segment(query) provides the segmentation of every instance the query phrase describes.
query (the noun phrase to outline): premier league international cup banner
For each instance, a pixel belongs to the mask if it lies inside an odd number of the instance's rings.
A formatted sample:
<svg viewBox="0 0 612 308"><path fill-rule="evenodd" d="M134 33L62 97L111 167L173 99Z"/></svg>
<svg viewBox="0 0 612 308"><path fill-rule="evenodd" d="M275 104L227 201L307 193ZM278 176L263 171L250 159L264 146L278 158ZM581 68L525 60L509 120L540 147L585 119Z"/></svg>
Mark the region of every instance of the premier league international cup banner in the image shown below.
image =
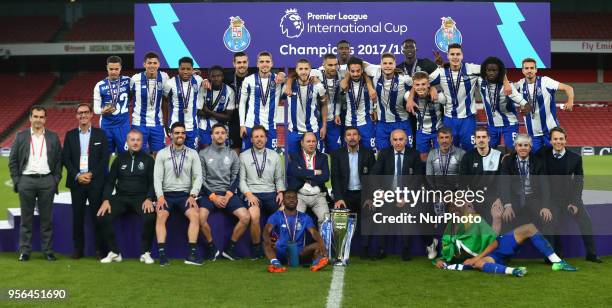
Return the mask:
<svg viewBox="0 0 612 308"><path fill-rule="evenodd" d="M449 44L458 43L463 44L464 62L481 63L487 56L496 56L502 59L507 67L520 67L523 59L528 57L536 59L539 67L550 67L550 7L548 3L420 2L287 2L283 3L160 3L135 5L135 64L141 65L144 54L149 51L155 51L161 55L162 68L177 68L180 57L189 56L193 58L197 67L209 67L213 65L231 66L233 52L245 51L252 58L260 51L267 50L273 54L274 67L293 67L298 59L305 57L317 65L325 53L336 53L336 43L342 39L350 41L352 54L372 63L379 63L381 53L389 52L398 55L401 62L402 42L408 38L416 39L419 57L433 58L432 50L446 54Z"/></svg>

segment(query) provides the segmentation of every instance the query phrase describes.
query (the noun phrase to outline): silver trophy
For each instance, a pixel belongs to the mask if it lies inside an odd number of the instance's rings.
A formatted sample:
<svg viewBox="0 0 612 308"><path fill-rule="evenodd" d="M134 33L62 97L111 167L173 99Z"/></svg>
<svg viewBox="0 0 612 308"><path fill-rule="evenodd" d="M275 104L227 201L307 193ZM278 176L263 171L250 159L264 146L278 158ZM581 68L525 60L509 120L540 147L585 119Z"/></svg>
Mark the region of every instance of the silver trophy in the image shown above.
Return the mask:
<svg viewBox="0 0 612 308"><path fill-rule="evenodd" d="M329 215L322 226L322 231L329 255L335 266L347 266L350 254L351 242L354 232L356 224L357 214L351 212L347 209L332 209Z"/></svg>

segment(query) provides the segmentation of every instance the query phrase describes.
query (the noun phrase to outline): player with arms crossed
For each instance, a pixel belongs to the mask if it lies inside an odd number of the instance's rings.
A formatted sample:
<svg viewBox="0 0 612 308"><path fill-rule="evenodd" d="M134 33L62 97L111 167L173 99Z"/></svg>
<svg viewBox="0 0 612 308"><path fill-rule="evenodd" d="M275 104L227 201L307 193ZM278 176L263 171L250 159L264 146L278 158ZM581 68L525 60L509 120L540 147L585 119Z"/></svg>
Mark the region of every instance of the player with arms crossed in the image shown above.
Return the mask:
<svg viewBox="0 0 612 308"><path fill-rule="evenodd" d="M297 211L298 200L296 191L288 190L284 194L283 204L284 208L276 212L269 217L264 229L263 237L265 254L270 263L267 270L272 273L285 272L286 268L281 265L289 262L289 254L288 249L290 245L296 245L300 261L313 260L310 269L314 272L319 270L328 264L328 260L324 242L322 238L310 216L302 212ZM305 244L306 240L305 236L306 230L310 233L315 242L308 245ZM277 239L275 243L272 239L273 234Z"/></svg>
<svg viewBox="0 0 612 308"><path fill-rule="evenodd" d="M111 56L107 58L106 65L108 77L100 81L95 85L93 95L93 109L95 114L101 114L100 125L107 135L109 147L109 153L122 153L127 151L126 137L130 129L129 106L130 77L125 76L121 76L122 60L119 56Z"/></svg>

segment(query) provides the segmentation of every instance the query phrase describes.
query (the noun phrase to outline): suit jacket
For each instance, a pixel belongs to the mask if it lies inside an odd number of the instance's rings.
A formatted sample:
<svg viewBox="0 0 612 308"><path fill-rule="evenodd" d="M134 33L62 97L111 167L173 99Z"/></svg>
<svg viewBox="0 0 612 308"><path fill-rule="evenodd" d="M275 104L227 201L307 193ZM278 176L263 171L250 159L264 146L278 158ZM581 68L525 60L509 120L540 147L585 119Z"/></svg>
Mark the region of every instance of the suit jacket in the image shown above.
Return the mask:
<svg viewBox="0 0 612 308"><path fill-rule="evenodd" d="M348 189L350 174L349 156L347 147L343 147L331 153L331 179L332 189L334 197L334 201L342 200L345 194ZM358 152L358 172L361 183L364 184L363 176L370 174L375 163L375 157L373 151L362 146L360 146Z"/></svg>
<svg viewBox="0 0 612 308"><path fill-rule="evenodd" d="M15 192L18 192L18 185L21 177L27 165L30 154L30 147L31 129L29 128L17 133L11 148L9 159L9 165L10 173L13 183ZM56 194L57 192L57 186L61 180L62 168L61 154L62 150L60 141L56 133L45 128L45 142L47 149L47 160L51 174L54 178L56 185Z"/></svg>
<svg viewBox="0 0 612 308"><path fill-rule="evenodd" d="M302 188L307 181L309 181L311 185L320 187L322 193L327 191L325 184L329 179L329 170L328 157L326 154L316 151L315 158L315 170L321 170L321 175L314 175L314 170L306 169L304 158L302 154L303 153L300 149L300 152L290 155L289 170L287 175L288 183L288 188L297 191Z"/></svg>
<svg viewBox="0 0 612 308"><path fill-rule="evenodd" d="M522 192L522 184L516 160L517 154L513 153L505 156L502 163L500 172L502 176L501 183L501 199L504 204L511 203L513 208L517 208L519 204ZM537 154L529 153L529 174L535 176L529 181L534 195L539 201L534 210L538 211L543 208L549 208L550 200L550 191L548 181L544 175L546 175L546 169L543 161Z"/></svg>
<svg viewBox="0 0 612 308"><path fill-rule="evenodd" d="M564 163L560 169L554 170L552 163L555 163L556 159L553 154L553 148L549 146L541 149L538 153L541 159L545 162L546 168L546 174L550 175L550 184L551 190L554 190L554 194L551 194L551 200L555 201L552 203L564 207L569 204L582 205L582 194L584 186L584 176L582 158L579 154L573 152L567 149L562 159Z"/></svg>
<svg viewBox="0 0 612 308"><path fill-rule="evenodd" d="M108 172L109 157L108 148L108 140L106 134L102 129L92 127L88 148L89 150L88 165L88 169L92 174L92 180L90 184L92 187L101 188L104 186L105 179ZM80 158L80 148L79 129L75 128L66 133L62 155L63 164L66 168L67 172L66 187L71 188L75 188L79 186L76 177L79 172Z"/></svg>
<svg viewBox="0 0 612 308"><path fill-rule="evenodd" d="M412 148L406 147L404 150L404 155L402 165L402 170L401 175L406 175L417 176L415 177L410 177L409 183L403 184L409 187L416 188L422 184L424 172L423 165L418 152ZM393 147L389 147L380 152L378 160L374 166L373 174L378 175L385 175L390 176L387 185L391 185L392 181L392 177L395 173L395 151Z"/></svg>

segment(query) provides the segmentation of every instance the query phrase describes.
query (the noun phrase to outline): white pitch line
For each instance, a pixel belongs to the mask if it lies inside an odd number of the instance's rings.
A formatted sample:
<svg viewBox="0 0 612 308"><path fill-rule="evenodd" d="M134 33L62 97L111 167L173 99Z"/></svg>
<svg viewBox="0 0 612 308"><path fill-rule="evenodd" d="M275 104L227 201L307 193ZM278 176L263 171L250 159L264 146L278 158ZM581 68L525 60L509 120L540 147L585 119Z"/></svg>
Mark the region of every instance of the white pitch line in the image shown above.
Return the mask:
<svg viewBox="0 0 612 308"><path fill-rule="evenodd" d="M345 271L345 266L334 266L334 268L331 282L327 299L327 303L326 308L337 308L341 306L342 299L343 295L344 275Z"/></svg>

